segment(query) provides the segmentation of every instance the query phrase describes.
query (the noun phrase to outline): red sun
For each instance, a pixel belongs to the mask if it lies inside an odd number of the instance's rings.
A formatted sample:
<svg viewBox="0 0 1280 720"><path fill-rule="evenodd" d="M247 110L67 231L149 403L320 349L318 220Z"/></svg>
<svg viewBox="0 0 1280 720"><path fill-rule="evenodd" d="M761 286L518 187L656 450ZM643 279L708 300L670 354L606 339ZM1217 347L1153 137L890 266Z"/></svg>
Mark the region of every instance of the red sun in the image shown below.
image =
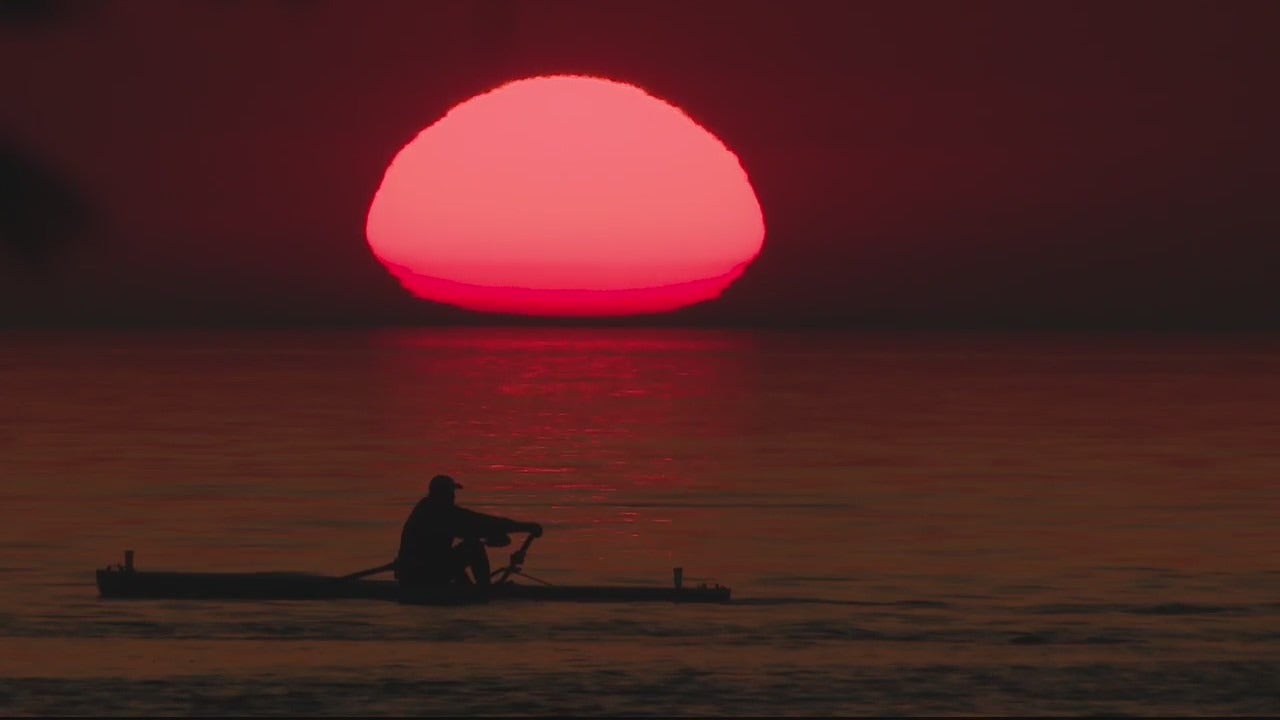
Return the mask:
<svg viewBox="0 0 1280 720"><path fill-rule="evenodd" d="M404 287L418 297L484 312L549 316L609 316L665 312L716 297L741 274L762 248L764 227L760 206L739 160L723 143L673 106L629 84L582 76L549 76L511 82L459 104L402 149L389 166L369 210L366 231L371 250Z"/></svg>

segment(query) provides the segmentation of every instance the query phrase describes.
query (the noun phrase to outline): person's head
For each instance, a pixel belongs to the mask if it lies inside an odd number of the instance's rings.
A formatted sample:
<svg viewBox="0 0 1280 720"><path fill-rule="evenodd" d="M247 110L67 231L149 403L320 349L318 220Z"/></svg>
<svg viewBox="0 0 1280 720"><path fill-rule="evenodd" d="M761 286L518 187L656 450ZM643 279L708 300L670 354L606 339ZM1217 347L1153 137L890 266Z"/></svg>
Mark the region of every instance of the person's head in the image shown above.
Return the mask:
<svg viewBox="0 0 1280 720"><path fill-rule="evenodd" d="M462 488L462 485L456 482L451 476L441 474L433 477L430 482L428 490L428 497L452 504L455 499L455 490Z"/></svg>

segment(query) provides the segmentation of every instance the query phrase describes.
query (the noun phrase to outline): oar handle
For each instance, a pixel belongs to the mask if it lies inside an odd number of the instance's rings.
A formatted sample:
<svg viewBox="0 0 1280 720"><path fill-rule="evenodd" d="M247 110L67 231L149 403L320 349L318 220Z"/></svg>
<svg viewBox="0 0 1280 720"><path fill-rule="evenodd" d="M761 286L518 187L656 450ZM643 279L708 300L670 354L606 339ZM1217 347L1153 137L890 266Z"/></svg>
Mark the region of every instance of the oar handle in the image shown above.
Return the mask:
<svg viewBox="0 0 1280 720"><path fill-rule="evenodd" d="M511 574L519 572L526 558L527 553L536 536L530 532L519 549L512 553L509 565L501 570L501 575L496 582L501 583L508 579Z"/></svg>

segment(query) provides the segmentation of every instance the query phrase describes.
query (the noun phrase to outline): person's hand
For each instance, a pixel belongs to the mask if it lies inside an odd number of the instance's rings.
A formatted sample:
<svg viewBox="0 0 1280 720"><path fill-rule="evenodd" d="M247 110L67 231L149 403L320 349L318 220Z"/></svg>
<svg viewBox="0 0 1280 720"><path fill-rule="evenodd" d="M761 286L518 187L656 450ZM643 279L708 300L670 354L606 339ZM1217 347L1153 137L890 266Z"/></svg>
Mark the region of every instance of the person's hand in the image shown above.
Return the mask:
<svg viewBox="0 0 1280 720"><path fill-rule="evenodd" d="M528 531L534 538L540 537L543 533L543 529L541 525L537 523L529 523L528 526Z"/></svg>

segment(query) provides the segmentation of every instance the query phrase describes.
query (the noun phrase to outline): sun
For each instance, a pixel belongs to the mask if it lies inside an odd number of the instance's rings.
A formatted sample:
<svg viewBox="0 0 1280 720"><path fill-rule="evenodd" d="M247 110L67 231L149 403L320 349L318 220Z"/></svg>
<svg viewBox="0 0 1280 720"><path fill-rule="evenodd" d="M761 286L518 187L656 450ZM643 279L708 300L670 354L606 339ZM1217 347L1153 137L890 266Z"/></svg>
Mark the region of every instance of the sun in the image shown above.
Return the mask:
<svg viewBox="0 0 1280 720"><path fill-rule="evenodd" d="M482 312L543 316L601 316L661 313L718 297L760 253L765 235L763 212L737 155L678 108L630 84L594 77L561 75L520 79L466 100L417 135L392 160L371 203L365 232L373 253L410 293L421 298Z"/></svg>

